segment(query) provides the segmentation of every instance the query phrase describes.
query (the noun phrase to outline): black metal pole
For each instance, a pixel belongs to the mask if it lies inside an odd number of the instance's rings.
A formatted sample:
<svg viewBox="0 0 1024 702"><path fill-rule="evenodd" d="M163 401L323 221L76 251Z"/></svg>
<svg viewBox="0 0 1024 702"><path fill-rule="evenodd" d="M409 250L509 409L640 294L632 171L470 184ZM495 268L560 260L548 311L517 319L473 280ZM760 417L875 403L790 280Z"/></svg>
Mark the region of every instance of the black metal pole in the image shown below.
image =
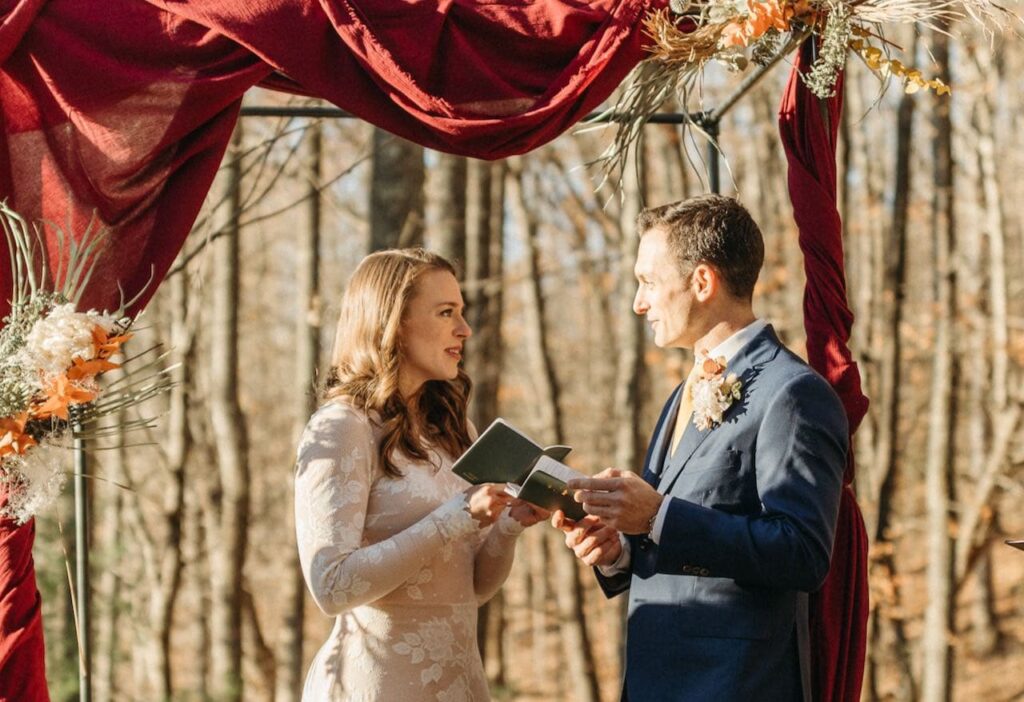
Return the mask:
<svg viewBox="0 0 1024 702"><path fill-rule="evenodd" d="M88 537L88 488L86 480L87 464L85 441L77 435L74 440L74 491L75 513L76 577L77 614L80 651L79 674L79 702L91 702L90 595ZM80 428L76 427L76 434Z"/></svg>
<svg viewBox="0 0 1024 702"><path fill-rule="evenodd" d="M356 115L336 107L323 105L284 106L246 105L240 108L240 117L275 117L304 118L361 119ZM652 114L646 122L653 124L680 124L695 119L696 115L670 112ZM581 122L600 123L610 123L624 120L624 118L611 113L603 112L592 112L580 120Z"/></svg>
<svg viewBox="0 0 1024 702"><path fill-rule="evenodd" d="M707 159L707 167L709 182L709 189L711 193L717 194L721 193L720 172L720 153L718 141L720 134L720 122L718 118L712 115L703 117L700 121L700 125L705 132L708 138L706 149Z"/></svg>

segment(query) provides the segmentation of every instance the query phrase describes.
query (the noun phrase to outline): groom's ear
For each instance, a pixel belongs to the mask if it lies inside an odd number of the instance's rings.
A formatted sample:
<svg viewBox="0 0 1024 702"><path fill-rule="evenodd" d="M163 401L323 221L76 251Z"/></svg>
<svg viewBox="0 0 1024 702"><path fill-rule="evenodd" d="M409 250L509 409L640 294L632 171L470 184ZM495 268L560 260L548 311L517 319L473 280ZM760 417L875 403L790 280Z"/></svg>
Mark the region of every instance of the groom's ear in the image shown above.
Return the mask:
<svg viewBox="0 0 1024 702"><path fill-rule="evenodd" d="M713 298L719 291L723 283L720 275L714 267L705 263L701 263L696 266L691 276L690 283L692 291L698 301L702 302L706 302Z"/></svg>

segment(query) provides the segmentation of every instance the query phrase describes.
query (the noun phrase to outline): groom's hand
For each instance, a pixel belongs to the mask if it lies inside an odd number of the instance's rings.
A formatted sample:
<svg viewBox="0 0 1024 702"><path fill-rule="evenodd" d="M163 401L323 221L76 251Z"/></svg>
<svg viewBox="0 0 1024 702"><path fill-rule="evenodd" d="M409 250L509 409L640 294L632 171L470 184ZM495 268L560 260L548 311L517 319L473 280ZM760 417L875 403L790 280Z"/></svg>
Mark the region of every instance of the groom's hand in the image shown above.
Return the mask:
<svg viewBox="0 0 1024 702"><path fill-rule="evenodd" d="M552 515L551 524L566 534L565 543L583 563L589 566L606 566L614 564L620 557L623 548L618 531L600 522L596 517L590 516L575 522L565 517L560 509Z"/></svg>
<svg viewBox="0 0 1024 702"><path fill-rule="evenodd" d="M571 480L566 487L575 491L574 498L588 514L598 517L602 523L626 534L647 534L664 498L652 486L635 473L608 468L592 478Z"/></svg>

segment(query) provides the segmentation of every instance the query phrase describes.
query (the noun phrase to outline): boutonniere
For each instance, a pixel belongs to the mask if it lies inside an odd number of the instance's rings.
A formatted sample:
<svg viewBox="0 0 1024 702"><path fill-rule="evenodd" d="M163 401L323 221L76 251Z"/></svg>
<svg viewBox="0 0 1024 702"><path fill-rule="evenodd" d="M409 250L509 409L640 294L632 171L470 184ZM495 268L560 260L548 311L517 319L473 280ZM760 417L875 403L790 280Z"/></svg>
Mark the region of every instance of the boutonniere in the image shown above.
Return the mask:
<svg viewBox="0 0 1024 702"><path fill-rule="evenodd" d="M713 359L705 357L699 360L698 377L693 384L691 392L693 411L692 416L694 424L700 431L708 430L722 423L724 412L737 400L741 398L742 384L735 374L726 374L726 363L723 357Z"/></svg>

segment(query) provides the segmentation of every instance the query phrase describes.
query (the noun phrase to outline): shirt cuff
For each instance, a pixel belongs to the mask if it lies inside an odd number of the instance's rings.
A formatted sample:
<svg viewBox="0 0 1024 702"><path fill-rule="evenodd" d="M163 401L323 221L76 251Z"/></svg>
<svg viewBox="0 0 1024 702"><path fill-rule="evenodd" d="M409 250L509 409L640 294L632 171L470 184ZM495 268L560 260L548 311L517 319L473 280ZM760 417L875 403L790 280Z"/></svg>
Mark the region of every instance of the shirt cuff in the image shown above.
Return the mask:
<svg viewBox="0 0 1024 702"><path fill-rule="evenodd" d="M621 545L621 549L619 557L612 564L605 566L598 566L599 572L606 577L611 577L622 573L628 571L631 563L631 549L629 541L621 533L619 537Z"/></svg>
<svg viewBox="0 0 1024 702"><path fill-rule="evenodd" d="M662 501L651 531L650 538L656 544L660 544L661 534L671 501L670 497L666 496Z"/></svg>

